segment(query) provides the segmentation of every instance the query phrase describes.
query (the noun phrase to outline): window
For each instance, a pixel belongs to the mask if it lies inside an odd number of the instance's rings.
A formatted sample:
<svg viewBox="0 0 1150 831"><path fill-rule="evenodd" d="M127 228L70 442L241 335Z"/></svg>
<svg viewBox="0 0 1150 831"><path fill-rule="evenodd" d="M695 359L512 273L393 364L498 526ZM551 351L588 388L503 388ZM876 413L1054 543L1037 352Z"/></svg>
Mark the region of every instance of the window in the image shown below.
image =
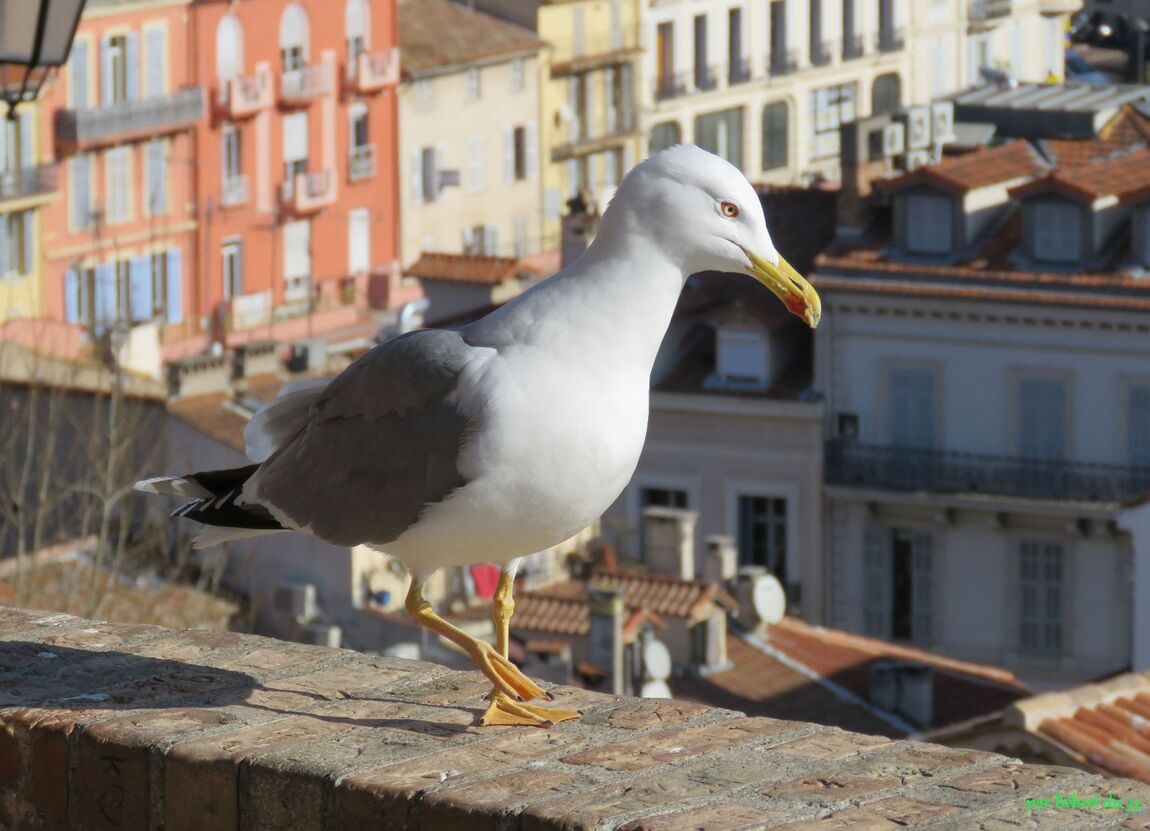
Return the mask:
<svg viewBox="0 0 1150 831"><path fill-rule="evenodd" d="M787 52L786 19L786 0L771 0L770 5L770 65L773 72L785 71L789 67L790 58Z"/></svg>
<svg viewBox="0 0 1150 831"><path fill-rule="evenodd" d="M1029 541L1020 544L1020 625L1019 636L1020 648L1025 652L1045 654L1058 654L1062 652L1062 593L1064 560L1062 548L1059 544Z"/></svg>
<svg viewBox="0 0 1150 831"><path fill-rule="evenodd" d="M889 377L889 443L893 446L906 448L929 449L935 445L935 432L936 412L935 408L936 388L935 373L929 370L913 368L899 368L891 370Z"/></svg>
<svg viewBox="0 0 1150 831"><path fill-rule="evenodd" d="M1038 461L1059 461L1065 457L1066 423L1066 383L1059 379L1043 378L1021 378L1018 383L1018 420L1017 429L1019 453L1024 459Z"/></svg>
<svg viewBox="0 0 1150 831"><path fill-rule="evenodd" d="M823 42L822 11L822 0L810 0L808 13L809 49L811 63L815 65L823 65L828 62L830 58Z"/></svg>
<svg viewBox="0 0 1150 831"><path fill-rule="evenodd" d="M366 52L369 44L370 28L370 9L366 0L347 0L345 8L345 33L347 49L347 70L349 75L353 74L356 70L360 55Z"/></svg>
<svg viewBox="0 0 1150 831"><path fill-rule="evenodd" d="M688 505L688 494L685 490L670 488L652 488L642 488L640 492L640 509L653 506L686 509Z"/></svg>
<svg viewBox="0 0 1150 831"><path fill-rule="evenodd" d="M167 92L166 75L166 39L165 30L157 25L145 29L144 47L145 55L144 65L145 73L144 77L147 96L152 97L162 96Z"/></svg>
<svg viewBox="0 0 1150 831"><path fill-rule="evenodd" d="M370 144L368 128L368 113L366 105L357 102L349 106L349 133L352 151Z"/></svg>
<svg viewBox="0 0 1150 831"><path fill-rule="evenodd" d="M481 83L480 69L473 67L466 70L465 81L465 101L476 101L480 99L481 93Z"/></svg>
<svg viewBox="0 0 1150 831"><path fill-rule="evenodd" d="M240 297L244 294L242 240L229 240L224 242L221 249L223 270L222 270L224 283L223 287L225 299Z"/></svg>
<svg viewBox="0 0 1150 831"><path fill-rule="evenodd" d="M286 72L302 69L306 65L309 45L309 25L306 13L300 3L292 3L285 8L280 18L279 37L282 70Z"/></svg>
<svg viewBox="0 0 1150 831"><path fill-rule="evenodd" d="M82 38L77 38L73 43L68 61L70 105L73 109L80 110L88 109L90 105L89 90L89 42Z"/></svg>
<svg viewBox="0 0 1150 831"><path fill-rule="evenodd" d="M286 301L307 299L311 272L310 223L306 220L284 223L283 228L284 274L285 284L285 296Z"/></svg>
<svg viewBox="0 0 1150 831"><path fill-rule="evenodd" d="M417 202L435 202L439 191L438 172L438 153L434 147L424 147L417 153L414 166L415 179L413 185L418 196Z"/></svg>
<svg viewBox="0 0 1150 831"><path fill-rule="evenodd" d="M106 188L105 211L106 220L111 223L129 220L132 212L132 170L133 154L131 146L113 148L105 153L105 174Z"/></svg>
<svg viewBox="0 0 1150 831"><path fill-rule="evenodd" d="M525 127L520 126L514 128L512 136L513 150L513 161L514 179L517 181L525 180L527 176L527 132Z"/></svg>
<svg viewBox="0 0 1150 831"><path fill-rule="evenodd" d="M903 197L905 201L906 247L909 252L924 254L949 254L953 248L953 201L949 196L916 194Z"/></svg>
<svg viewBox="0 0 1150 831"><path fill-rule="evenodd" d="M463 248L465 254L485 256L498 256L498 228L494 225L477 225L463 230Z"/></svg>
<svg viewBox="0 0 1150 831"><path fill-rule="evenodd" d="M1076 263L1081 256L1081 209L1077 205L1065 203L1038 201L1031 206L1033 245L1032 255L1036 260L1060 263Z"/></svg>
<svg viewBox="0 0 1150 831"><path fill-rule="evenodd" d="M220 19L216 32L216 74L221 86L221 93L228 82L241 76L244 66L242 25L234 14L227 14Z"/></svg>
<svg viewBox="0 0 1150 831"><path fill-rule="evenodd" d="M709 90L715 87L715 79L708 62L708 34L707 17L704 13L694 17L694 80L696 88L700 90Z"/></svg>
<svg viewBox="0 0 1150 831"><path fill-rule="evenodd" d="M658 124L652 127L649 142L649 152L653 154L673 145L681 143L681 130L678 122L671 121Z"/></svg>
<svg viewBox="0 0 1150 831"><path fill-rule="evenodd" d="M720 156L740 168L742 167L742 143L743 109L740 107L698 116L695 121L695 144Z"/></svg>
<svg viewBox="0 0 1150 831"><path fill-rule="evenodd" d="M872 522L864 526L863 566L864 632L869 635L927 644L933 640L933 536L930 532L886 527Z"/></svg>
<svg viewBox="0 0 1150 831"><path fill-rule="evenodd" d="M101 68L102 102L105 106L135 99L138 93L138 37L136 32L105 37L103 41Z"/></svg>
<svg viewBox="0 0 1150 831"><path fill-rule="evenodd" d="M348 241L349 273L354 275L368 272L370 268L370 226L371 220L369 208L359 208L349 212L348 219Z"/></svg>
<svg viewBox="0 0 1150 831"><path fill-rule="evenodd" d="M1128 447L1130 464L1137 467L1150 468L1150 385L1138 385L1130 387L1129 396ZM1145 489L1150 490L1150 482Z"/></svg>
<svg viewBox="0 0 1150 831"><path fill-rule="evenodd" d="M235 125L227 124L221 128L221 154L223 177L225 183L242 175L241 132Z"/></svg>
<svg viewBox="0 0 1150 831"><path fill-rule="evenodd" d="M510 92L521 92L525 90L526 86L525 62L523 58L516 58L509 64Z"/></svg>
<svg viewBox="0 0 1150 831"><path fill-rule="evenodd" d="M583 55L586 50L586 32L585 9L583 4L575 4L572 9L572 37L573 51L574 55L579 56Z"/></svg>
<svg viewBox="0 0 1150 831"><path fill-rule="evenodd" d="M466 188L469 193L477 193L482 191L484 187L484 139L479 135L468 138L466 145Z"/></svg>
<svg viewBox="0 0 1150 831"><path fill-rule="evenodd" d="M749 64L743 57L742 8L730 8L728 12L728 63L729 67L728 78L729 83L738 83L748 80L750 76L750 69Z"/></svg>
<svg viewBox="0 0 1150 831"><path fill-rule="evenodd" d="M29 275L32 270L35 216L33 211L18 211L0 215L0 280Z"/></svg>
<svg viewBox="0 0 1150 831"><path fill-rule="evenodd" d="M876 115L897 111L901 105L901 78L895 73L888 73L876 77L872 85L872 114Z"/></svg>
<svg viewBox="0 0 1150 831"><path fill-rule="evenodd" d="M812 91L811 96L813 117L812 122L813 139L812 158L822 158L838 155L840 147L839 138L840 124L855 120L856 113L857 83L851 83L827 87Z"/></svg>
<svg viewBox="0 0 1150 831"><path fill-rule="evenodd" d="M156 139L145 144L146 175L145 179L147 211L149 215L159 215L168 213L168 183L167 166L168 150L167 141L163 139Z"/></svg>
<svg viewBox="0 0 1150 831"><path fill-rule="evenodd" d="M91 185L91 157L86 155L79 155L70 159L68 163L70 181L69 197L70 219L72 226L76 229L84 229L90 227L92 223L93 192Z"/></svg>
<svg viewBox="0 0 1150 831"><path fill-rule="evenodd" d="M717 361L716 372L721 380L734 385L757 387L765 386L767 381L767 341L764 332L729 328L720 328L717 334Z"/></svg>
<svg viewBox="0 0 1150 831"><path fill-rule="evenodd" d="M738 548L740 565L765 566L781 583L786 584L787 507L786 499L761 496L739 496L738 501Z"/></svg>
<svg viewBox="0 0 1150 831"><path fill-rule="evenodd" d="M293 186L295 174L307 173L308 147L309 140L308 131L308 116L306 112L290 113L283 117L283 153L285 165L285 179L289 187Z"/></svg>
<svg viewBox="0 0 1150 831"><path fill-rule="evenodd" d="M789 108L787 102L777 101L766 105L763 110L762 119L762 167L763 171L787 167L789 161Z"/></svg>
<svg viewBox="0 0 1150 831"><path fill-rule="evenodd" d="M416 105L419 110L424 111L430 110L434 105L434 88L431 80L427 79L420 79L415 82L415 89Z"/></svg>
<svg viewBox="0 0 1150 831"><path fill-rule="evenodd" d="M657 25L657 41L656 58L657 82L659 90L671 90L675 73L674 38L674 22L664 22Z"/></svg>
<svg viewBox="0 0 1150 831"><path fill-rule="evenodd" d="M133 322L143 322L152 320L156 313L156 308L154 294L154 282L152 272L152 258L148 256L139 256L131 259L128 264L128 276L127 291L129 319Z"/></svg>
<svg viewBox="0 0 1150 831"><path fill-rule="evenodd" d="M513 236L514 234L514 257L521 258L527 254L528 246L528 214L517 214L514 219Z"/></svg>

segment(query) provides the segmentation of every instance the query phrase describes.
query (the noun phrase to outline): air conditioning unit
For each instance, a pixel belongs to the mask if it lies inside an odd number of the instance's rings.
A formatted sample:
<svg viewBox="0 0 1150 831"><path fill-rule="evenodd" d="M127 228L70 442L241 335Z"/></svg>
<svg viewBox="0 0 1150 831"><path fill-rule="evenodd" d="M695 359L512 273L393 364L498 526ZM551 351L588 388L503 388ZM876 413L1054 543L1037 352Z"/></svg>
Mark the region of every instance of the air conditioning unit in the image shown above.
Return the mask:
<svg viewBox="0 0 1150 831"><path fill-rule="evenodd" d="M932 132L932 140L937 146L944 143L954 141L954 102L946 101L932 103L931 108Z"/></svg>
<svg viewBox="0 0 1150 831"><path fill-rule="evenodd" d="M313 619L318 614L317 593L314 584L293 584L279 587L276 591L273 598L273 609L277 614L289 616L301 622Z"/></svg>
<svg viewBox="0 0 1150 831"><path fill-rule="evenodd" d="M926 107L914 107L895 113L895 120L906 124L906 147L911 150L921 149L929 146L931 139L931 110Z"/></svg>
<svg viewBox="0 0 1150 831"><path fill-rule="evenodd" d="M902 154L906 148L906 137L905 126L901 123L896 122L887 125L883 130L882 137L883 156L888 158Z"/></svg>
<svg viewBox="0 0 1150 831"><path fill-rule="evenodd" d="M904 171L909 172L914 171L931 163L931 153L927 150L911 150L905 154Z"/></svg>

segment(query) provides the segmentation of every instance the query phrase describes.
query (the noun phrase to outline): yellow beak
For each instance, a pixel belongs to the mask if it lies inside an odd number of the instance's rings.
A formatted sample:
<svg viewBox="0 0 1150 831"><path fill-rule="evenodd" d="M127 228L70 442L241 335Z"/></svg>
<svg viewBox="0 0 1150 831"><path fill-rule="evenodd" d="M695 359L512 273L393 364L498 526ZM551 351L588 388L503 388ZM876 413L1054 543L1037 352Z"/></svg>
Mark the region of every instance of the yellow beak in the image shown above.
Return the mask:
<svg viewBox="0 0 1150 831"><path fill-rule="evenodd" d="M743 249L752 264L748 273L766 286L781 300L789 311L802 319L813 329L818 325L821 315L821 301L813 286L781 257L777 266L764 260L748 250Z"/></svg>

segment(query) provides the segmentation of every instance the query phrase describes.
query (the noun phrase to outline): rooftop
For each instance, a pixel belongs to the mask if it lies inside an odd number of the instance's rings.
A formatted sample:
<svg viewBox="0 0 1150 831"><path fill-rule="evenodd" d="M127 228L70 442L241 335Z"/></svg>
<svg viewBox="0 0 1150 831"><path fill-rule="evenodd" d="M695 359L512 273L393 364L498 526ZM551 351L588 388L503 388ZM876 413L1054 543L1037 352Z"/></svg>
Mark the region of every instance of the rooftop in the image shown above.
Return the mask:
<svg viewBox="0 0 1150 831"><path fill-rule="evenodd" d="M544 44L534 33L517 25L449 0L402 0L399 4L399 34L403 71L414 77L435 74L455 68L538 52Z"/></svg>
<svg viewBox="0 0 1150 831"><path fill-rule="evenodd" d="M488 683L475 672L225 632L108 624L59 614L0 609L0 818L2 827L103 827L189 829L477 829L660 831L703 828L873 829L918 826L982 829L1017 826L1075 830L1138 822L1127 799L1150 805L1150 786L1069 768L1024 764L997 754L898 740L674 701L620 698L564 687L550 687L559 705L581 709L583 718L548 729L477 728ZM1032 801L1072 792L1083 798L1114 796L1124 807L1037 808Z"/></svg>
<svg viewBox="0 0 1150 831"><path fill-rule="evenodd" d="M900 176L875 181L876 190L887 193L925 182L930 182L959 193L963 193L988 186L1032 178L1044 172L1049 166L1027 141L1015 140L993 147L985 147L957 156L946 156L939 162Z"/></svg>
<svg viewBox="0 0 1150 831"><path fill-rule="evenodd" d="M404 269L406 275L412 277L495 286L517 277L526 269L518 258L477 255L440 253L423 253L417 261Z"/></svg>
<svg viewBox="0 0 1150 831"><path fill-rule="evenodd" d="M621 590L625 607L646 610L660 616L677 617L693 620L706 619L715 603L730 611L737 611L738 604L719 584L700 580L685 580L672 576L651 573L596 570L587 581L571 580L560 582L532 592L525 592L520 597L531 597L534 602L549 599L587 603L588 588L617 588ZM526 627L517 618L513 625Z"/></svg>

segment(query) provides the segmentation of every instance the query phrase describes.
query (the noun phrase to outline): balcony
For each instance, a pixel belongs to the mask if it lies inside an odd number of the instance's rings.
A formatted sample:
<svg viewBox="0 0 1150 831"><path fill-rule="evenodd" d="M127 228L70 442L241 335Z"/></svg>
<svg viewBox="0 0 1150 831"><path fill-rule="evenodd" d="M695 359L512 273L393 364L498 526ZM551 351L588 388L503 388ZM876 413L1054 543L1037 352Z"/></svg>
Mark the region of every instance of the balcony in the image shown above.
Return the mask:
<svg viewBox="0 0 1150 831"><path fill-rule="evenodd" d="M397 85L400 77L400 55L397 47L373 52L359 54L356 61L348 67L348 86L354 93L367 94L378 92L387 87Z"/></svg>
<svg viewBox="0 0 1150 831"><path fill-rule="evenodd" d="M1047 461L969 453L863 445L833 440L827 444L826 467L826 484L901 492L924 492L940 494L973 494L1047 500L1112 503L1125 501L1150 490L1150 469L1115 465L1058 461Z"/></svg>
<svg viewBox="0 0 1150 831"><path fill-rule="evenodd" d="M321 63L283 72L281 79L279 98L281 104L285 106L302 106L331 92L332 86L326 65Z"/></svg>
<svg viewBox="0 0 1150 831"><path fill-rule="evenodd" d="M203 87L185 87L171 94L128 101L82 110L57 110L54 123L57 147L64 154L144 137L180 131L194 126L204 116L205 98Z"/></svg>
<svg viewBox="0 0 1150 831"><path fill-rule="evenodd" d="M851 34L844 39L842 56L844 61L855 60L863 57L865 53L863 36L860 34Z"/></svg>
<svg viewBox="0 0 1150 831"><path fill-rule="evenodd" d="M19 201L21 209L48 201L57 190L57 166L53 163L45 163L12 171L0 171L0 209L8 210L13 207L3 203Z"/></svg>
<svg viewBox="0 0 1150 831"><path fill-rule="evenodd" d="M699 92L704 92L716 89L718 85L718 74L715 66L696 66L693 75L695 89Z"/></svg>
<svg viewBox="0 0 1150 831"><path fill-rule="evenodd" d="M813 66L820 67L830 64L832 59L833 45L830 41L815 41L811 43L811 52L810 59Z"/></svg>
<svg viewBox="0 0 1150 831"><path fill-rule="evenodd" d="M554 147L551 152L551 159L554 163L595 154L609 150L619 149L628 141L640 136L633 113L628 115L620 115L614 128L596 136L586 135L567 143Z"/></svg>
<svg viewBox="0 0 1150 831"><path fill-rule="evenodd" d="M349 155L348 172L348 180L354 182L374 178L376 171L376 156L374 143L353 147Z"/></svg>
<svg viewBox="0 0 1150 831"><path fill-rule="evenodd" d="M988 28L1010 18L1012 10L1012 0L970 0L968 6L968 17L972 28Z"/></svg>
<svg viewBox="0 0 1150 831"><path fill-rule="evenodd" d="M749 82L752 78L751 62L749 58L738 58L729 62L727 76L727 83L731 86L743 83Z"/></svg>
<svg viewBox="0 0 1150 831"><path fill-rule="evenodd" d="M797 71L798 67L798 56L796 50L773 50L768 59L768 71L771 76L779 76L791 74Z"/></svg>
<svg viewBox="0 0 1150 831"><path fill-rule="evenodd" d="M905 48L905 33L903 27L887 27L880 30L876 38L876 46L879 52L886 53L900 51Z"/></svg>
<svg viewBox="0 0 1150 831"><path fill-rule="evenodd" d="M223 90L224 97L223 108L230 120L242 120L270 107L273 102L273 85L270 71L262 70L252 75L229 80Z"/></svg>
<svg viewBox="0 0 1150 831"><path fill-rule="evenodd" d="M654 96L657 101L672 99L686 95L689 87L687 73L672 73L656 79L654 90Z"/></svg>
<svg viewBox="0 0 1150 831"><path fill-rule="evenodd" d="M641 51L631 38L616 34L616 36L585 39L580 48L559 52L553 56L550 71L552 78L556 78L593 71L631 62Z"/></svg>
<svg viewBox="0 0 1150 831"><path fill-rule="evenodd" d="M316 212L332 203L335 198L335 178L328 169L312 173L299 173L281 185L281 201L285 210L296 215L304 215Z"/></svg>
<svg viewBox="0 0 1150 831"><path fill-rule="evenodd" d="M226 176L223 181L221 189L220 204L224 207L231 207L248 203L249 197L249 185L247 176L243 174L238 174L231 176Z"/></svg>

